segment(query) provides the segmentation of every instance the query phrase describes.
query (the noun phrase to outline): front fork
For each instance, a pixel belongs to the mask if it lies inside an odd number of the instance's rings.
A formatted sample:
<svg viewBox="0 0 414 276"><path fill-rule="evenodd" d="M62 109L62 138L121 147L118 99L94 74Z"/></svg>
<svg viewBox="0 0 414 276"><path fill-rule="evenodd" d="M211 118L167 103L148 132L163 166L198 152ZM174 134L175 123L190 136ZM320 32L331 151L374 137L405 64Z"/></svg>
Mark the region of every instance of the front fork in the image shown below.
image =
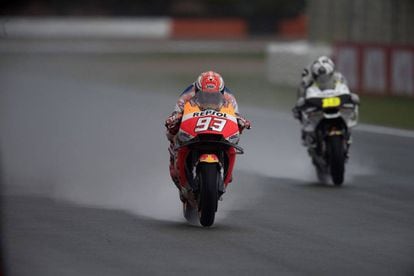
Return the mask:
<svg viewBox="0 0 414 276"><path fill-rule="evenodd" d="M216 164L217 168L217 170L219 170L220 175L222 175L223 165L219 158L216 154L212 153L209 153L205 154L201 154L197 162L196 167L201 163L205 163ZM219 198L225 191L225 186L222 178L221 178L218 184L218 186Z"/></svg>

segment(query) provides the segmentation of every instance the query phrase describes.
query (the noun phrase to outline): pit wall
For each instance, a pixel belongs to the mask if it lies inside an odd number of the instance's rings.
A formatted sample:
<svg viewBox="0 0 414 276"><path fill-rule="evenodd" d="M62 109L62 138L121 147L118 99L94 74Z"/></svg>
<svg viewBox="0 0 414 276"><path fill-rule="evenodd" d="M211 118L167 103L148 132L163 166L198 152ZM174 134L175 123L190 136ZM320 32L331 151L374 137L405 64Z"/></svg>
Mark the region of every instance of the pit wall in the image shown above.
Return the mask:
<svg viewBox="0 0 414 276"><path fill-rule="evenodd" d="M241 39L248 38L252 34L247 20L242 18L182 18L160 17L147 17L103 18L95 17L91 18L83 17L46 17L42 18L34 17L0 17L0 38L118 38L129 38L134 39L141 38L170 39ZM306 36L307 29L306 18L303 14L298 17L281 21L273 27L274 31L271 35L278 35L287 38L302 38Z"/></svg>

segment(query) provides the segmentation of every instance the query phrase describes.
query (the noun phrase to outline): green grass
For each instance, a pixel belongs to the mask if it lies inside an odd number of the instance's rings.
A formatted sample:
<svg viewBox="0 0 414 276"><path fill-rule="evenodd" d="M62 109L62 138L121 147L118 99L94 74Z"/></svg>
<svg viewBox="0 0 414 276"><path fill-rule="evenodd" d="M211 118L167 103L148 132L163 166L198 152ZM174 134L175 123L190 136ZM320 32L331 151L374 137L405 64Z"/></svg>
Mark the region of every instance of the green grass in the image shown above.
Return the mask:
<svg viewBox="0 0 414 276"><path fill-rule="evenodd" d="M265 56L257 53L247 54L210 54L153 54L142 56L119 56L107 57L109 66L112 62L116 64L120 62L131 66L130 70L124 70L117 76L121 83L160 92L178 96L183 89L196 78L199 72L192 68L177 71L161 70L156 74L133 69L136 63L143 63L150 65L154 62L161 64L165 62L179 65L183 62L190 61L190 64L213 64L224 59L227 64L238 64L237 61L251 61L255 64L265 62ZM257 72L238 70L233 71L232 66L221 72L225 79L227 85L235 95L240 105L241 113L244 105L254 105L286 112L290 112L296 101L296 88L272 84L267 79L263 71L258 70ZM408 129L414 129L414 98L371 96L362 95L361 99L360 114L360 122L365 123L399 128Z"/></svg>
<svg viewBox="0 0 414 276"><path fill-rule="evenodd" d="M26 64L41 64L60 75L64 75L77 80L93 80L104 84L128 86L139 91L151 91L171 95L178 98L181 91L196 78L200 72L198 68L210 65L213 69L218 62L222 67L221 72L228 86L236 96L242 113L244 105L252 105L281 111L290 112L296 100L296 88L274 85L266 79L264 66L265 56L257 53L245 54L205 54L160 54L138 55L103 55L81 56L75 55L61 56L39 55L16 55L2 56L2 66L22 66L21 71L25 68ZM360 122L406 129L414 129L414 98L399 97L369 96L361 95ZM247 70L236 66L255 66ZM28 58L32 63L27 63ZM91 76L90 72L95 72Z"/></svg>
<svg viewBox="0 0 414 276"><path fill-rule="evenodd" d="M414 129L414 98L400 97L364 96L361 96L360 117L361 122L380 125L408 129Z"/></svg>
<svg viewBox="0 0 414 276"><path fill-rule="evenodd" d="M243 111L243 105L252 105L286 112L290 112L296 101L296 88L271 84L264 76L258 75L245 75L247 76L234 75L227 73L225 81L235 95L239 103L241 111ZM393 97L371 96L361 95L360 115L359 120L362 123L414 130L414 98L400 97ZM183 89L194 76L186 73L187 74L178 74L171 77L171 81L167 82L179 89ZM177 93L177 98L179 92L172 91L172 93Z"/></svg>
<svg viewBox="0 0 414 276"><path fill-rule="evenodd" d="M237 96L237 98L241 105L246 104L251 104L268 108L289 112L296 102L296 88L292 87L280 86L269 83L264 76L249 76L249 78L241 78L237 76L230 76L225 79ZM360 122L370 124L386 126L405 129L410 129L414 130L414 98L402 97L392 97L374 96L360 95L361 100L360 111Z"/></svg>

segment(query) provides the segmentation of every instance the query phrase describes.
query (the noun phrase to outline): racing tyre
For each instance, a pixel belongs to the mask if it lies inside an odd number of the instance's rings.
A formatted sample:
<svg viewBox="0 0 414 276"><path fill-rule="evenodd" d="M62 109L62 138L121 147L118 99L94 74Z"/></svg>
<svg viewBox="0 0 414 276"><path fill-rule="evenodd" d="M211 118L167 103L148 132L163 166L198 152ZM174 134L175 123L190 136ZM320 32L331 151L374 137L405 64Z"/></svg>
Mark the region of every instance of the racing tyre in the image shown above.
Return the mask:
<svg viewBox="0 0 414 276"><path fill-rule="evenodd" d="M199 198L199 212L200 224L205 227L209 227L214 223L215 215L217 210L218 200L218 186L221 178L217 163L200 163L198 172L199 174L200 193Z"/></svg>
<svg viewBox="0 0 414 276"><path fill-rule="evenodd" d="M343 185L344 177L345 151L343 141L343 136L330 136L328 142L328 143L330 171L333 183L337 186Z"/></svg>

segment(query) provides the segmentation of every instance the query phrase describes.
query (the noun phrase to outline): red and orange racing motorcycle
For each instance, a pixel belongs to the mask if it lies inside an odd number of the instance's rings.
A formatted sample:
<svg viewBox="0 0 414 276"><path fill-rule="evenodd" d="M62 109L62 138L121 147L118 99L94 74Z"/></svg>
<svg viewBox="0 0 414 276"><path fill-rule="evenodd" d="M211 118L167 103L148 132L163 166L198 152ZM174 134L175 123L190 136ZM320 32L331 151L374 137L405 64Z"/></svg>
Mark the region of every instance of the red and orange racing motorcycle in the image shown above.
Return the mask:
<svg viewBox="0 0 414 276"><path fill-rule="evenodd" d="M243 149L237 145L239 141L240 135L237 118L234 108L230 103L226 103L221 93L197 93L195 97L185 104L180 128L175 138L174 157L174 168L179 179L179 187L183 204L183 213L185 218L192 223L199 221L201 225L206 227L211 226L214 222L219 200L232 180L232 175L236 154L243 154Z"/></svg>

